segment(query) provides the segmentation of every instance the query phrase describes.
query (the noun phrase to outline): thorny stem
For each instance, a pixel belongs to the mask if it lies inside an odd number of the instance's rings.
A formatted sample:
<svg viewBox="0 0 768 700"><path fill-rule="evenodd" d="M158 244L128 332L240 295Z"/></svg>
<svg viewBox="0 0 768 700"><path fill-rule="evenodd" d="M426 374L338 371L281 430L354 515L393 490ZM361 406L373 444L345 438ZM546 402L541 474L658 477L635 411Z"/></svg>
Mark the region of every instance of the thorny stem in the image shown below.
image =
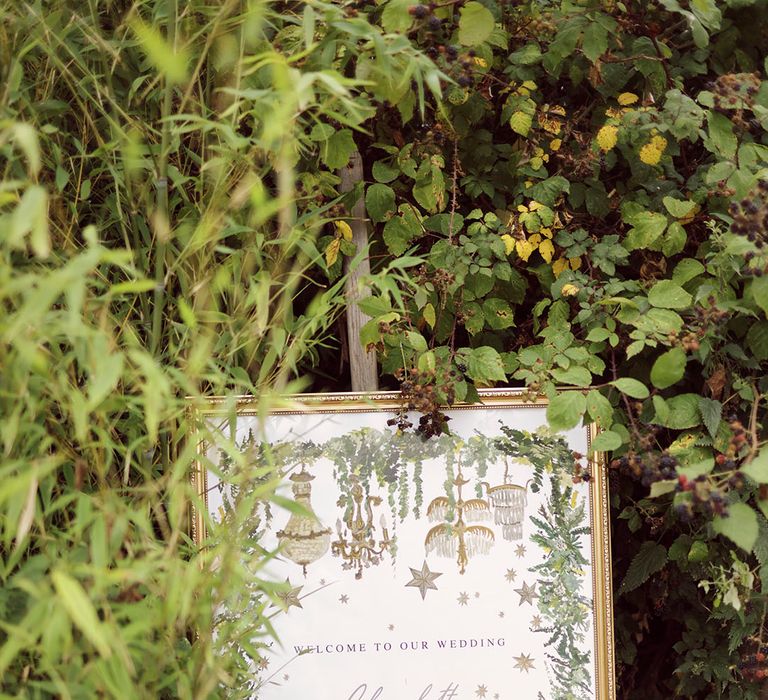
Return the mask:
<svg viewBox="0 0 768 700"><path fill-rule="evenodd" d="M453 236L455 215L457 208L457 190L458 168L458 140L454 139L452 171L452 185L451 204L448 239L449 243L453 244Z"/></svg>

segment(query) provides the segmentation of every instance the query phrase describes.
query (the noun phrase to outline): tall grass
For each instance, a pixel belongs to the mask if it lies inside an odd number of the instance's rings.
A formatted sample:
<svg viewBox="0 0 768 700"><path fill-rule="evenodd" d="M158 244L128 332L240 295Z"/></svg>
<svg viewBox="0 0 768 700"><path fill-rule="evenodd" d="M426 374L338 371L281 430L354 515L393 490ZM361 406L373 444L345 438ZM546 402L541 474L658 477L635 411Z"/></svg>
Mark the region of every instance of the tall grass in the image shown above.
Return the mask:
<svg viewBox="0 0 768 700"><path fill-rule="evenodd" d="M269 628L264 612L215 618L214 609L238 610L246 586L272 597L275 586L261 579L246 540L220 537L199 550L188 535L189 473L196 446L188 439L187 398L226 393L256 393L267 406L273 392L301 388L301 374L312 363L343 306L343 280L329 287L311 271L322 256L314 242L339 201L333 172L317 172L317 145L307 137L320 117L358 129L393 79L422 81L421 58L336 5L245 0L0 0L0 507L0 685L7 698L169 698L246 697L251 689L249 666ZM370 59L365 84L353 76L355 56Z"/></svg>

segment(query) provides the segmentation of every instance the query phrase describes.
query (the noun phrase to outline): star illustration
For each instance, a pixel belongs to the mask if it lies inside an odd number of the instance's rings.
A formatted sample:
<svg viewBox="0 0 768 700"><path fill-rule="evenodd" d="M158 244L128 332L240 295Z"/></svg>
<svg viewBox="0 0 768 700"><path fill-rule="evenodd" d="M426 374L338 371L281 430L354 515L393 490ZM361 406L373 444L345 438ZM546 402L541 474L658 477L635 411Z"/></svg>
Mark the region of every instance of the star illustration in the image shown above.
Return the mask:
<svg viewBox="0 0 768 700"><path fill-rule="evenodd" d="M510 583L514 581L516 577L516 571L513 569L507 569L507 571L505 575L505 579Z"/></svg>
<svg viewBox="0 0 768 700"><path fill-rule="evenodd" d="M521 655L513 658L515 661L515 668L519 668L521 672L525 671L527 674L529 670L534 668L534 661L531 657L521 653Z"/></svg>
<svg viewBox="0 0 768 700"><path fill-rule="evenodd" d="M289 674L284 674L283 676L283 680L286 681L288 681L290 678Z"/></svg>
<svg viewBox="0 0 768 700"><path fill-rule="evenodd" d="M480 685L475 692L476 696L479 698L485 698L488 691L486 686L484 685Z"/></svg>
<svg viewBox="0 0 768 700"><path fill-rule="evenodd" d="M413 577L411 581L404 586L409 587L419 588L423 600L425 599L427 590L437 590L437 586L434 584L434 580L443 574L440 572L431 572L425 560L421 570L416 569L409 567Z"/></svg>
<svg viewBox="0 0 768 700"><path fill-rule="evenodd" d="M389 624L388 626L388 630L390 631L394 631L395 627L395 625L393 624Z"/></svg>
<svg viewBox="0 0 768 700"><path fill-rule="evenodd" d="M481 598L480 597L480 592L475 592L474 597L477 599Z"/></svg>
<svg viewBox="0 0 768 700"><path fill-rule="evenodd" d="M519 605L521 605L525 602L530 603L528 604L533 605L534 599L539 597L535 590L536 582L531 587L524 581L521 588L515 589L515 592L519 594L520 598Z"/></svg>
<svg viewBox="0 0 768 700"><path fill-rule="evenodd" d="M465 606L468 604L469 596L466 592L462 592L457 599L460 606Z"/></svg>
<svg viewBox="0 0 768 700"><path fill-rule="evenodd" d="M347 604L349 600L349 599L348 595L344 594L342 594L339 599L339 602L342 604Z"/></svg>
<svg viewBox="0 0 768 700"><path fill-rule="evenodd" d="M321 578L319 582L321 586L325 586L326 584L326 580Z"/></svg>
<svg viewBox="0 0 768 700"><path fill-rule="evenodd" d="M493 697L494 697L494 700L499 700L500 696L499 693L495 693Z"/></svg>
<svg viewBox="0 0 768 700"><path fill-rule="evenodd" d="M258 663L258 667L263 670L267 669L269 665L269 659L265 658L261 658Z"/></svg>
<svg viewBox="0 0 768 700"><path fill-rule="evenodd" d="M515 551L516 557L520 558L524 557L526 553L526 550L525 546L521 544L516 547Z"/></svg>
<svg viewBox="0 0 768 700"><path fill-rule="evenodd" d="M503 618L505 617L505 613L504 611L500 611L498 614L499 618Z"/></svg>
<svg viewBox="0 0 768 700"><path fill-rule="evenodd" d="M531 627L533 630L537 630L541 628L542 620L541 622L541 617L538 615L536 615L532 618L531 623Z"/></svg>
<svg viewBox="0 0 768 700"><path fill-rule="evenodd" d="M284 608L286 611L293 606L300 608L303 608L298 597L304 585L293 587L288 577L285 582L289 588L289 590L276 593L277 598L283 603Z"/></svg>

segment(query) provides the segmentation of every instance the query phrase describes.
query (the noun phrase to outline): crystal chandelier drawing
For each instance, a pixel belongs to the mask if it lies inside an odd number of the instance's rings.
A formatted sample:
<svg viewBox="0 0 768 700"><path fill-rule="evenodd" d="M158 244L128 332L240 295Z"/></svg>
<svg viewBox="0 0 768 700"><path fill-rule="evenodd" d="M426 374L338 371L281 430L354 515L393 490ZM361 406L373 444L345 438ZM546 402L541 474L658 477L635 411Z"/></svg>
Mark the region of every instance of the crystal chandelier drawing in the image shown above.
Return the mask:
<svg viewBox="0 0 768 700"><path fill-rule="evenodd" d="M344 528L341 519L337 519L336 527L338 539L331 543L332 555L342 557L344 569L355 569L355 579L361 579L364 568L381 563L383 553L389 548L391 544L384 515L380 518L381 538L377 545L374 534L376 528L373 524L373 507L382 504L382 499L377 496L365 495L362 487L358 481L354 479L350 496L341 496L338 505L347 507L344 519Z"/></svg>
<svg viewBox="0 0 768 700"><path fill-rule="evenodd" d="M292 488L294 499L303 509L304 513L293 513L284 527L277 535L281 553L290 560L301 566L305 577L307 573L307 566L321 558L329 550L331 533L330 528L324 528L312 509L311 500L311 483L315 478L302 466L302 471L292 474L289 478L293 483Z"/></svg>
<svg viewBox="0 0 768 700"><path fill-rule="evenodd" d="M441 496L433 499L428 506L427 515L431 522L444 521L430 529L425 539L426 554L433 552L445 557L456 557L461 574L464 574L470 559L479 554L488 554L495 541L494 532L486 526L466 524L471 522L486 521L491 519L490 507L487 501L477 498L464 501L462 497L462 488L468 483L460 469L452 484L457 494L454 506L454 520L447 521L451 505L449 497Z"/></svg>
<svg viewBox="0 0 768 700"><path fill-rule="evenodd" d="M505 540L512 541L521 539L523 535L523 524L527 502L527 486L530 481L523 485L512 483L509 476L509 465L505 459L504 483L492 487L487 481L480 483L486 490L489 501L493 507L494 515L494 524L502 526L502 535Z"/></svg>

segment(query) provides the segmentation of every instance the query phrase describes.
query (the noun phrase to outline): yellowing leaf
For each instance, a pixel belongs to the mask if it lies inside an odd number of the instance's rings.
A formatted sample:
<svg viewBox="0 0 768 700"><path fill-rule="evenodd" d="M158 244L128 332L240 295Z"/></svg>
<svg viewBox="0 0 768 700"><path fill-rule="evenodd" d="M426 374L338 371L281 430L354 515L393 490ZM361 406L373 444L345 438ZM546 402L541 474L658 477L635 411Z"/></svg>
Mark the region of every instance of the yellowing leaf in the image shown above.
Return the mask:
<svg viewBox="0 0 768 700"><path fill-rule="evenodd" d="M341 242L341 238L334 238L328 245L325 251L325 255L327 266L330 267L334 265L338 258Z"/></svg>
<svg viewBox="0 0 768 700"><path fill-rule="evenodd" d="M681 225L685 225L692 222L697 214L701 209L700 205L694 204L689 213L683 217L678 220Z"/></svg>
<svg viewBox="0 0 768 700"><path fill-rule="evenodd" d="M540 229L540 233L547 238L551 239L553 237L553 233L551 229L547 227L543 227Z"/></svg>
<svg viewBox="0 0 768 700"><path fill-rule="evenodd" d="M430 327L434 328L436 321L436 312L432 302L425 305L422 313L425 320L429 325Z"/></svg>
<svg viewBox="0 0 768 700"><path fill-rule="evenodd" d="M550 113L555 114L560 116L564 116L566 115L566 111L564 107L560 105L553 105L549 110Z"/></svg>
<svg viewBox="0 0 768 700"><path fill-rule="evenodd" d="M558 277L562 272L568 268L568 262L566 258L561 257L552 263L552 269L555 276Z"/></svg>
<svg viewBox="0 0 768 700"><path fill-rule="evenodd" d="M528 206L528 210L532 212L542 208L543 205L540 203L535 201L531 201Z"/></svg>
<svg viewBox="0 0 768 700"><path fill-rule="evenodd" d="M572 257L568 259L568 261L572 270L579 270L582 264L582 261L580 257Z"/></svg>
<svg viewBox="0 0 768 700"><path fill-rule="evenodd" d="M573 284L568 283L564 285L561 291L562 296L572 296L576 295L579 291L579 287Z"/></svg>
<svg viewBox="0 0 768 700"><path fill-rule="evenodd" d="M522 87L532 91L537 89L537 87L536 83L530 80L527 80L522 83Z"/></svg>
<svg viewBox="0 0 768 700"><path fill-rule="evenodd" d="M659 162L667 145L667 140L663 137L657 135L652 137L650 142L644 145L639 152L639 157L642 162L649 165L657 165Z"/></svg>
<svg viewBox="0 0 768 700"><path fill-rule="evenodd" d="M518 205L517 207L517 211L521 213L527 213L528 211L528 207L524 205Z"/></svg>
<svg viewBox="0 0 768 700"><path fill-rule="evenodd" d="M351 241L353 237L353 233L351 228L346 221L335 221L334 224L336 233L342 237L347 241Z"/></svg>
<svg viewBox="0 0 768 700"><path fill-rule="evenodd" d="M613 108L608 108L605 113L607 117L612 118L617 118L621 117L624 111L625 110L620 110Z"/></svg>
<svg viewBox="0 0 768 700"><path fill-rule="evenodd" d="M556 135L560 133L562 127L562 123L558 119L554 119L547 116L543 114L538 114L538 121L541 127L546 131L554 135Z"/></svg>
<svg viewBox="0 0 768 700"><path fill-rule="evenodd" d="M631 105L637 102L639 98L633 93L626 92L619 95L617 99L618 103L623 106Z"/></svg>
<svg viewBox="0 0 768 700"><path fill-rule="evenodd" d="M474 63L482 67L487 67L488 63L487 62L484 58L477 56L476 55L473 59Z"/></svg>
<svg viewBox="0 0 768 700"><path fill-rule="evenodd" d="M515 239L509 234L503 234L500 239L504 242L505 250L507 255L511 254L515 248Z"/></svg>
<svg viewBox="0 0 768 700"><path fill-rule="evenodd" d="M604 125L598 132L596 139L599 147L605 152L612 150L616 146L618 138L618 127L611 125Z"/></svg>
<svg viewBox="0 0 768 700"><path fill-rule="evenodd" d="M515 241L515 247L518 255L522 260L527 262L531 254L536 250L536 246L530 242L524 239L520 239Z"/></svg>
<svg viewBox="0 0 768 700"><path fill-rule="evenodd" d="M550 142L550 149L554 151L558 151L561 147L562 143L562 140L558 138L554 139Z"/></svg>
<svg viewBox="0 0 768 700"><path fill-rule="evenodd" d="M554 246L549 239L544 239L539 246L539 252L547 264L551 262L555 251Z"/></svg>

